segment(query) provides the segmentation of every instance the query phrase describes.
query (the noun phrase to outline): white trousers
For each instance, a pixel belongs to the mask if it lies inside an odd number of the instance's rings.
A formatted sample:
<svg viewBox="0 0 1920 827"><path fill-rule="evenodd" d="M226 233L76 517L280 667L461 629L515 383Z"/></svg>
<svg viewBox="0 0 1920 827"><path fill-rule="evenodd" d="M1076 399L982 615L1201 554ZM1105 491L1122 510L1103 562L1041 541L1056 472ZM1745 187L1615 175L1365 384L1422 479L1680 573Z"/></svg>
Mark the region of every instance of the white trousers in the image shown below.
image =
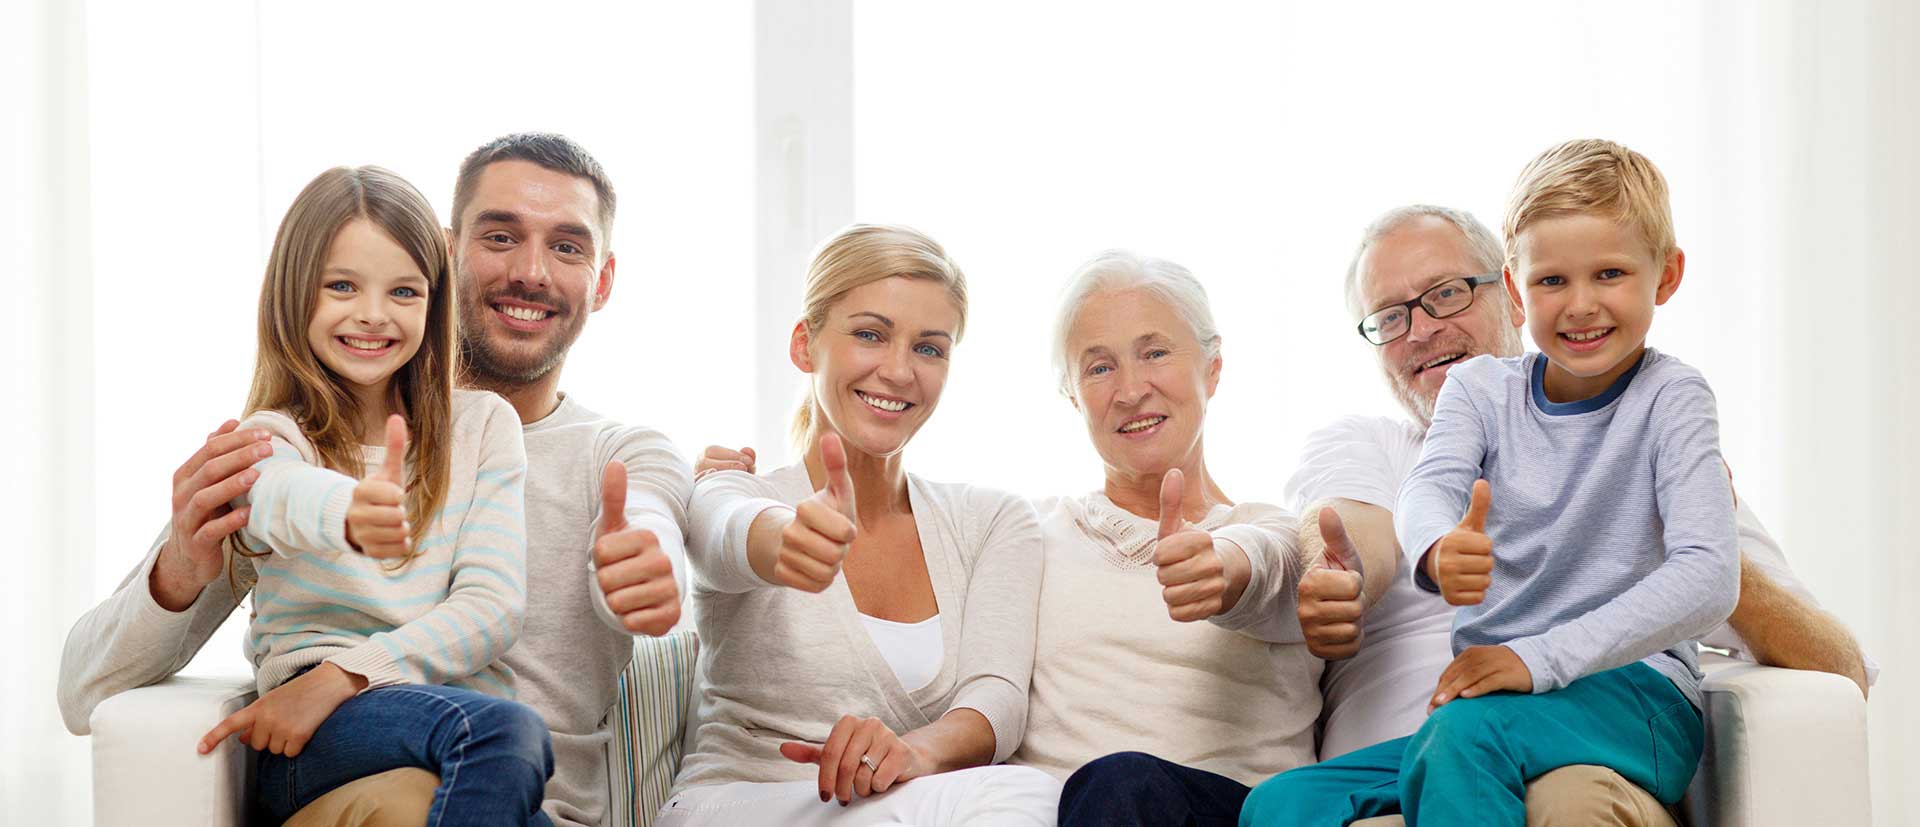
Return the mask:
<svg viewBox="0 0 1920 827"><path fill-rule="evenodd" d="M716 784L690 789L669 800L658 813L657 827L758 825L838 827L1054 827L1062 783L1044 771L1022 766L998 765L972 768L913 779L874 797L858 798L844 808L837 800L821 803L815 781Z"/></svg>

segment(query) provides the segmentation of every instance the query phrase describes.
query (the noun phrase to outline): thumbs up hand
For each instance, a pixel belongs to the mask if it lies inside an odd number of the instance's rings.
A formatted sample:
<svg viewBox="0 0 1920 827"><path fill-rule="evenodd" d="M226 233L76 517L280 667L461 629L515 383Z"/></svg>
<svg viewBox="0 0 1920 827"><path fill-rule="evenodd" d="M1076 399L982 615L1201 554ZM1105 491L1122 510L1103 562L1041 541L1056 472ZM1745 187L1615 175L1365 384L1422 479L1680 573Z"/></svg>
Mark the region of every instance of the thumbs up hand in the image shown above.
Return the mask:
<svg viewBox="0 0 1920 827"><path fill-rule="evenodd" d="M1309 651L1317 657L1329 660L1350 658L1358 652L1363 634L1362 619L1367 607L1363 597L1360 558L1336 510L1327 506L1319 512L1318 530L1325 547L1320 561L1301 577L1297 591L1297 614Z"/></svg>
<svg viewBox="0 0 1920 827"><path fill-rule="evenodd" d="M1459 606L1481 604L1490 585L1493 566L1492 541L1486 533L1486 518L1490 503L1490 489L1486 480L1477 480L1474 485L1470 508L1457 527L1437 541L1429 552L1432 578L1439 584L1443 598L1449 604Z"/></svg>
<svg viewBox="0 0 1920 827"><path fill-rule="evenodd" d="M1210 534L1192 527L1182 517L1181 508L1184 492L1183 473L1176 468L1163 475L1160 496L1160 523L1154 559L1170 618L1181 623L1211 618L1225 610L1224 597L1228 587L1224 566Z"/></svg>
<svg viewBox="0 0 1920 827"><path fill-rule="evenodd" d="M781 543L775 567L775 577L781 584L813 593L822 592L832 583L857 533L857 516L853 487L843 446L838 435L830 433L821 438L821 457L827 485L796 506L794 519L781 531Z"/></svg>
<svg viewBox="0 0 1920 827"><path fill-rule="evenodd" d="M622 627L631 633L658 636L672 629L680 617L681 610L678 587L673 575L672 561L661 547L657 535L651 530L630 528L625 517L627 470L621 462L611 460L603 471L601 514L594 531L593 557L597 584L611 612L620 618Z"/></svg>
<svg viewBox="0 0 1920 827"><path fill-rule="evenodd" d="M386 454L380 467L355 486L346 516L346 536L350 545L370 557L384 559L407 557L411 551L411 529L405 510L404 468L406 457L407 426L402 416L394 413L386 422Z"/></svg>

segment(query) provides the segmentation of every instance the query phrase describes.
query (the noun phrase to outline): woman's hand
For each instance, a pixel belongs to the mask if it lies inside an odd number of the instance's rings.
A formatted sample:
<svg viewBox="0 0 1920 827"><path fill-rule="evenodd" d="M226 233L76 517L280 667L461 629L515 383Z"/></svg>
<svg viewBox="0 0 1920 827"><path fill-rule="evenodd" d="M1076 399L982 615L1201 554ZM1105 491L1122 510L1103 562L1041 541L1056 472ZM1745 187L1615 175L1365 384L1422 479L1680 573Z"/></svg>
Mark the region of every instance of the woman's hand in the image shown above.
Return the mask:
<svg viewBox="0 0 1920 827"><path fill-rule="evenodd" d="M775 581L783 585L814 593L824 591L834 580L857 532L854 492L843 447L837 435L829 433L821 439L822 464L827 478L827 485L796 506L793 519L781 530L780 545L774 569Z"/></svg>
<svg viewBox="0 0 1920 827"><path fill-rule="evenodd" d="M403 470L405 461L407 432L404 418L397 414L388 417L386 428L387 449L381 468L355 486L346 516L346 532L348 543L367 556L382 559L407 557L411 547L411 534L404 503Z"/></svg>
<svg viewBox="0 0 1920 827"><path fill-rule="evenodd" d="M834 726L824 744L818 747L804 742L785 742L778 748L783 756L798 763L813 763L819 765L818 786L822 803L837 798L844 807L856 797L864 798L883 793L892 787L928 773L929 761L920 751L891 730L877 718L843 716Z"/></svg>
<svg viewBox="0 0 1920 827"><path fill-rule="evenodd" d="M737 470L750 474L754 474L757 459L754 449L745 446L737 451L720 446L708 446L694 467L694 478L698 480L711 473L728 470Z"/></svg>
<svg viewBox="0 0 1920 827"><path fill-rule="evenodd" d="M1190 622L1208 619L1230 608L1226 597L1232 588L1226 566L1212 536L1189 525L1180 514L1184 491L1183 475L1177 468L1163 475L1160 496L1160 525L1154 555L1158 580L1163 587L1163 599L1173 621ZM1240 589L1245 586L1243 574Z"/></svg>
<svg viewBox="0 0 1920 827"><path fill-rule="evenodd" d="M348 672L330 663L323 663L270 691L246 707L229 716L205 735L198 745L198 752L203 755L210 753L229 735L237 735L253 750L267 750L290 758L298 755L317 728L343 703L366 686L365 678Z"/></svg>

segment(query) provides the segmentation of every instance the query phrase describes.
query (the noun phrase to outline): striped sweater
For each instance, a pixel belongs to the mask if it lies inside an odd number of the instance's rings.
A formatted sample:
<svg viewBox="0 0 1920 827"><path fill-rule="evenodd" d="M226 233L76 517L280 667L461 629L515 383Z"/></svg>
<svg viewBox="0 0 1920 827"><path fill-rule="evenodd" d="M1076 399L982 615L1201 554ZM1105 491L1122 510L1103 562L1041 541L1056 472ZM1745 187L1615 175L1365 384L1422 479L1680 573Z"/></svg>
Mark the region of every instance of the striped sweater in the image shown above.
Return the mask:
<svg viewBox="0 0 1920 827"><path fill-rule="evenodd" d="M446 499L412 560L403 567L359 554L346 542L345 517L357 479L318 466L315 451L292 419L276 410L253 413L240 426L268 429L274 453L253 466L262 473L246 498L254 508L243 534L251 549L271 552L252 561L258 575L246 644L263 694L315 663L329 662L368 679L368 689L406 683L448 684L510 698L514 695L512 671L498 661L519 635L527 605L523 495L526 459L515 409L492 393L461 390L453 398L451 468ZM362 446L366 468L377 468L384 459L384 446Z"/></svg>

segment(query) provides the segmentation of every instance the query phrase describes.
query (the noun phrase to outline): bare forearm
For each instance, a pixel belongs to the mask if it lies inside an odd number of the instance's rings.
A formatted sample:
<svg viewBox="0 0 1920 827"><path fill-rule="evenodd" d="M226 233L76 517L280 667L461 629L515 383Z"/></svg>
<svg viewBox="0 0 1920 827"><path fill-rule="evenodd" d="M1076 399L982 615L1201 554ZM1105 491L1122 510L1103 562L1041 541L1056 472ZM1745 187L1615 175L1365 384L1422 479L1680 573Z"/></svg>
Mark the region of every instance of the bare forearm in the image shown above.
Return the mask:
<svg viewBox="0 0 1920 827"><path fill-rule="evenodd" d="M148 588L155 602L169 612L183 612L193 605L207 584L195 578L188 563L184 561L183 556L173 552L171 546L162 546L148 579Z"/></svg>
<svg viewBox="0 0 1920 827"><path fill-rule="evenodd" d="M984 715L970 708L959 708L950 711L932 724L907 733L901 737L931 762L930 773L938 773L986 765L994 758L996 743L991 725Z"/></svg>
<svg viewBox="0 0 1920 827"><path fill-rule="evenodd" d="M1312 504L1300 517L1299 537L1302 553L1309 565L1319 565L1326 548L1319 525L1321 508L1332 507L1338 514L1361 559L1363 590L1366 606L1376 605L1392 585L1401 552L1393 530L1392 513L1381 507L1352 500L1335 498Z"/></svg>
<svg viewBox="0 0 1920 827"><path fill-rule="evenodd" d="M1728 623L1746 643L1756 662L1764 665L1832 673L1854 680L1865 696L1868 690L1864 661L1857 643L1849 631L1831 615L1801 600L1769 579L1760 568L1742 557L1740 598Z"/></svg>

